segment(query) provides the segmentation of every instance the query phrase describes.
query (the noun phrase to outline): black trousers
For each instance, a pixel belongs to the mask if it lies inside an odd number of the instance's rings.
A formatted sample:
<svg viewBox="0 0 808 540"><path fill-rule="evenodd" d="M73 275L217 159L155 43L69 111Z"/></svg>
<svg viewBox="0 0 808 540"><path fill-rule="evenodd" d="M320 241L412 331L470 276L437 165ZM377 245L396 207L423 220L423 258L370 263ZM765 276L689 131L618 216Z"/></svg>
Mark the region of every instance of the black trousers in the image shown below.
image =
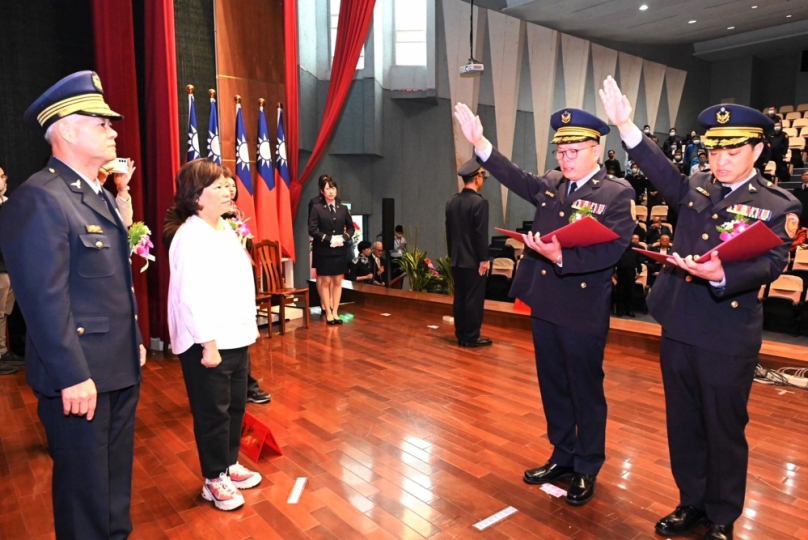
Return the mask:
<svg viewBox="0 0 808 540"><path fill-rule="evenodd" d="M597 475L605 460L605 439L607 408L603 386L604 374L602 369L606 339L606 333L600 336L583 333L533 317L532 324L537 372L550 443L555 447L550 460L557 465L573 467L577 473Z"/></svg>
<svg viewBox="0 0 808 540"><path fill-rule="evenodd" d="M617 282L615 289L616 302L619 310L631 312L633 309L633 294L636 277L636 271L634 267L625 269L617 268Z"/></svg>
<svg viewBox="0 0 808 540"><path fill-rule="evenodd" d="M451 267L455 284L454 289L453 312L456 337L459 341L469 343L477 341L480 337L480 329L482 324L485 296L485 276L480 276L478 269Z"/></svg>
<svg viewBox="0 0 808 540"><path fill-rule="evenodd" d="M731 524L742 514L745 495L748 455L745 427L748 422L747 406L758 356L742 357L723 354L668 339L663 331L661 346L661 363L666 402L668 440L672 472L680 493L680 504L694 506L705 510L710 520L719 524Z"/></svg>
<svg viewBox="0 0 808 540"><path fill-rule="evenodd" d="M140 384L120 390L98 393L94 418L90 421L77 415L64 416L61 397L51 398L38 395L38 415L44 427L53 462L52 495L56 537L60 540L82 540L92 538L126 539L132 531L130 512L135 423L135 416L140 390Z"/></svg>
<svg viewBox="0 0 808 540"><path fill-rule="evenodd" d="M219 351L223 361L215 368L207 368L201 364L202 354L202 345L196 344L179 355L194 422L194 432L203 476L208 479L214 479L238 461L242 423L246 407L247 387L247 379L249 368L249 352L247 347Z"/></svg>

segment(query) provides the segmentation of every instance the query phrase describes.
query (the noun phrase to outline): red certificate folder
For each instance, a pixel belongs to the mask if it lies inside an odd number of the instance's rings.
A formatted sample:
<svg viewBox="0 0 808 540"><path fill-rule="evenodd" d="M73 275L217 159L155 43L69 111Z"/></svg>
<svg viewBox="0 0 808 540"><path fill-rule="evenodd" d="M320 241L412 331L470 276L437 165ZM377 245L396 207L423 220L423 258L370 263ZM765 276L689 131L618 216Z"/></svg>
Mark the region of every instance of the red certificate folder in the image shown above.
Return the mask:
<svg viewBox="0 0 808 540"><path fill-rule="evenodd" d="M562 248L588 247L593 245L610 242L619 238L618 234L599 223L596 219L589 217L584 217L555 231L541 235L542 241L546 238L547 243L555 235ZM495 230L519 241L523 243L522 233L496 227Z"/></svg>
<svg viewBox="0 0 808 540"><path fill-rule="evenodd" d="M748 227L745 231L725 242L713 248L699 257L697 262L702 263L709 260L713 251L718 251L720 258L723 263L741 262L756 258L778 247L783 244L783 240L774 233L761 220ZM647 257L665 264L670 255L661 255L660 253L634 248L638 252Z"/></svg>

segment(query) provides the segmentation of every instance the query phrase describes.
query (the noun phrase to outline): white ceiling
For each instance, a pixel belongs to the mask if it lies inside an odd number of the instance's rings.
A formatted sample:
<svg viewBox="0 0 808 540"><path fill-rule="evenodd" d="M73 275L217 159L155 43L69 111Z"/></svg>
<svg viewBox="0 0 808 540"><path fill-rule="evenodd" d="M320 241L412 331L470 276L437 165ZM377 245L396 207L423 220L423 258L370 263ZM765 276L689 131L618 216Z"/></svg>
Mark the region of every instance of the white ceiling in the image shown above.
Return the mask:
<svg viewBox="0 0 808 540"><path fill-rule="evenodd" d="M513 16L583 38L607 40L645 44L690 44L804 20L808 20L808 0L545 0L475 0L475 5L497 10ZM644 3L649 8L643 12L638 9ZM692 24L687 24L691 20L697 20Z"/></svg>

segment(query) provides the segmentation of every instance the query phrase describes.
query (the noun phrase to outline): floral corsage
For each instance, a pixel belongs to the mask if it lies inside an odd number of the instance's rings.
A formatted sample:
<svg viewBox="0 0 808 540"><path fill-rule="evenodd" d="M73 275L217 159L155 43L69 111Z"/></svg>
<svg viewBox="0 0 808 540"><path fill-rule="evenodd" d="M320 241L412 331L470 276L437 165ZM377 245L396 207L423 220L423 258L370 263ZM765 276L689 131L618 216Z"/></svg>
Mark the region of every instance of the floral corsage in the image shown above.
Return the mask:
<svg viewBox="0 0 808 540"><path fill-rule="evenodd" d="M227 220L228 223L231 227L238 237L242 246L246 249L247 243L248 240L254 238L246 224L247 220L243 221L238 219L234 217Z"/></svg>
<svg viewBox="0 0 808 540"><path fill-rule="evenodd" d="M593 217L591 208L587 207L578 209L570 216L569 221L570 224L580 220L586 217Z"/></svg>
<svg viewBox="0 0 808 540"><path fill-rule="evenodd" d="M722 225L716 227L716 230L720 233L719 237L722 242L725 242L737 236L746 230L749 226L749 224L745 217L740 216L731 221L723 223Z"/></svg>
<svg viewBox="0 0 808 540"><path fill-rule="evenodd" d="M130 256L135 254L146 260L145 264L140 271L143 272L148 268L150 261L154 261L155 257L149 253L154 246L150 239L151 230L142 222L135 222L130 227L128 233Z"/></svg>

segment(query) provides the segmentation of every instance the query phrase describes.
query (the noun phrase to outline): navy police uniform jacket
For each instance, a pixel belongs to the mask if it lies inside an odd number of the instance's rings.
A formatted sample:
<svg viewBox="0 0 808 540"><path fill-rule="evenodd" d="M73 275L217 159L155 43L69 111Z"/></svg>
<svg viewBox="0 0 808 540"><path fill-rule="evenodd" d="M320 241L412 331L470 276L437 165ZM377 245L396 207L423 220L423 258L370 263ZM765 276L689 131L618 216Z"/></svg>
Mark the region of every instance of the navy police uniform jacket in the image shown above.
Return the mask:
<svg viewBox="0 0 808 540"><path fill-rule="evenodd" d="M16 190L0 214L0 244L19 305L27 324L26 365L26 381L39 395L58 397L61 390L92 378L99 393L122 389L140 382L139 350L142 340L137 324L137 312L129 260L128 233L117 212L113 196L105 191L106 204L78 174L58 159L52 157L46 168L33 175Z"/></svg>
<svg viewBox="0 0 808 540"><path fill-rule="evenodd" d="M314 255L323 256L335 256L340 255L347 256L355 230L351 215L347 207L335 201L335 212L331 213L326 203L313 205L310 211L308 224L309 234L312 238L312 249ZM331 248L330 244L332 236L343 236L344 242L343 246Z"/></svg>
<svg viewBox="0 0 808 540"><path fill-rule="evenodd" d="M531 307L533 316L563 327L594 335L602 335L608 332L614 268L630 242L635 225L631 212L635 193L627 181L607 175L603 167L584 185L566 198L567 181L559 171L550 171L543 176L537 176L520 169L494 149L486 162L479 161L497 180L537 208L531 231L544 235L569 224L569 218L576 211L572 205L579 200L603 205L593 217L620 236L619 240L583 248L562 249L562 267L527 248L515 276L510 295L520 299Z"/></svg>
<svg viewBox="0 0 808 540"><path fill-rule="evenodd" d="M801 205L792 195L770 183L758 173L722 200L720 183L708 172L694 174L689 179L680 173L653 142L644 137L638 146L628 151L630 156L653 181L669 205L678 208L675 251L683 257L700 255L722 243L716 227L736 219L737 215L728 211L735 205L746 205L755 209L769 210L765 224L784 241L781 246L758 258L743 262L723 264L727 286L722 290L715 289L709 282L689 275L683 270L666 265L657 278L647 301L651 314L662 326L669 338L680 342L731 355L749 356L758 354L762 340L762 305L758 297L759 289L777 278L785 268L790 239L786 231L786 218L789 213L799 214ZM749 218L750 224L758 220Z"/></svg>
<svg viewBox="0 0 808 540"><path fill-rule="evenodd" d="M445 222L448 252L453 266L459 268L478 269L481 262L488 262L488 237L489 207L488 202L476 191L465 187L462 191L452 196L446 204L445 215Z"/></svg>

